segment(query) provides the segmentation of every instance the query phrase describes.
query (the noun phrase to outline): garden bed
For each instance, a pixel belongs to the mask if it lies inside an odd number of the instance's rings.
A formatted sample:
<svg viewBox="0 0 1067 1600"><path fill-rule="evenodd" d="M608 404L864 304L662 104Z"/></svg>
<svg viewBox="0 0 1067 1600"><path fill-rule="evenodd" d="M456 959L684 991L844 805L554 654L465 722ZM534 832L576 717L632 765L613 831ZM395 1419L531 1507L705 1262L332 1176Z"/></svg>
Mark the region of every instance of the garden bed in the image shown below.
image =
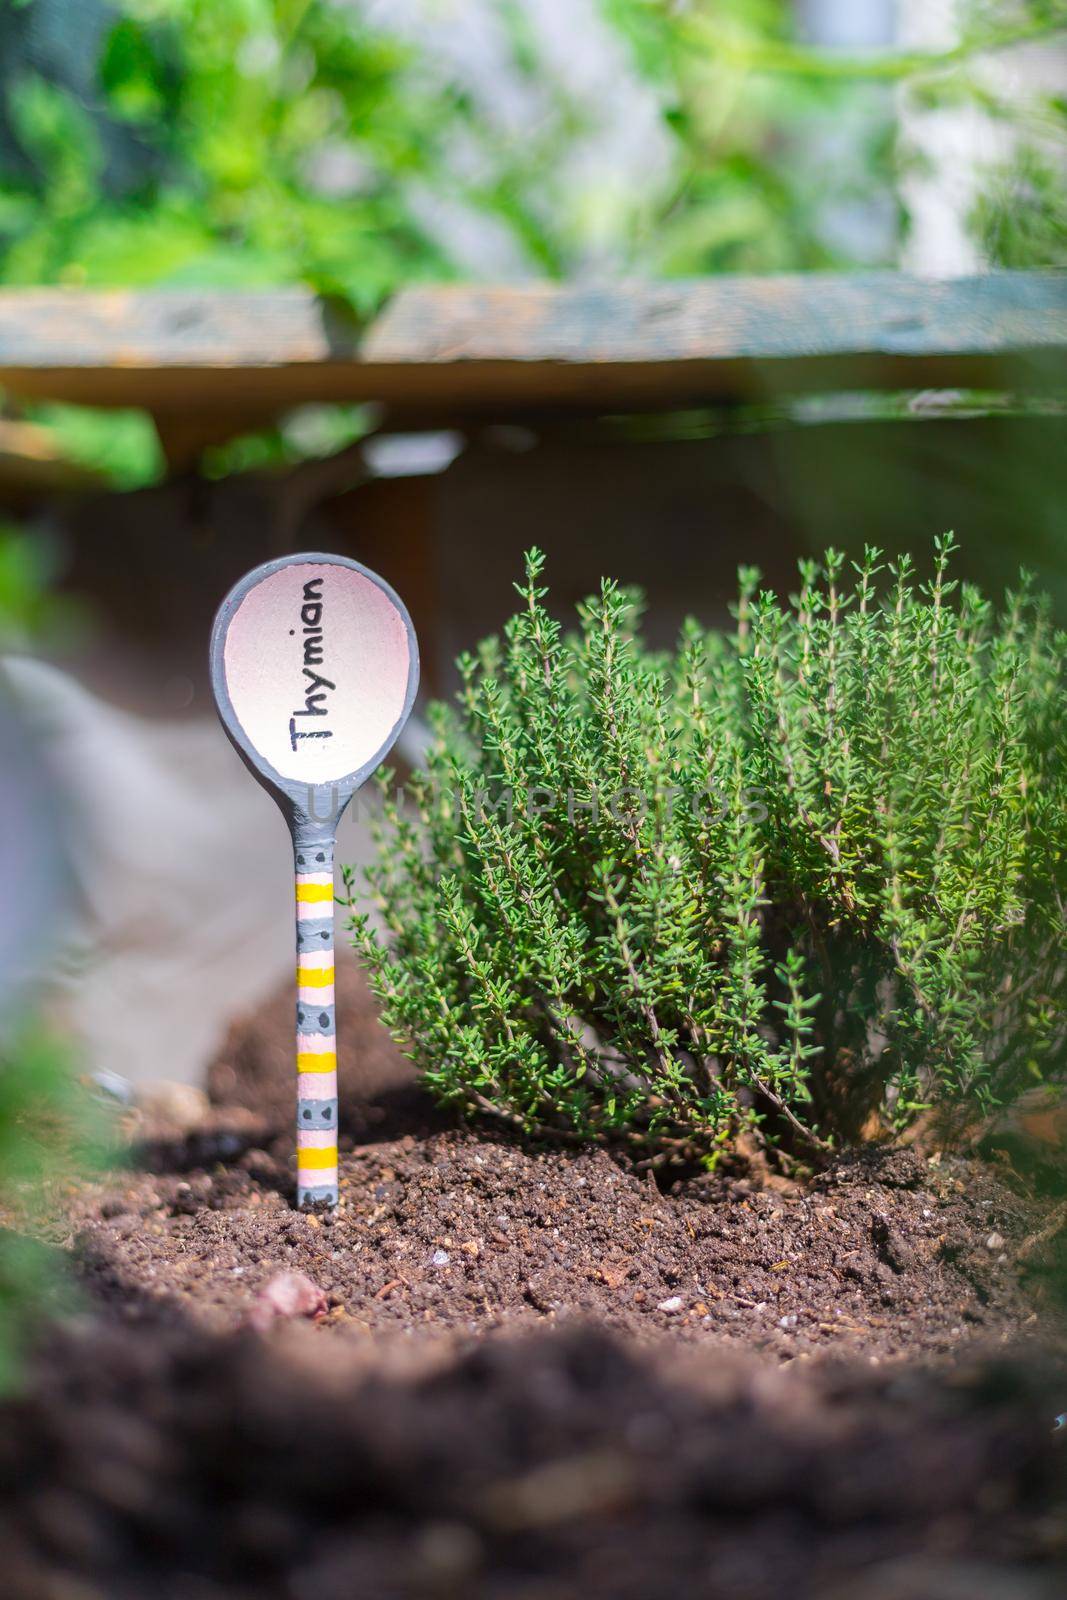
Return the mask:
<svg viewBox="0 0 1067 1600"><path fill-rule="evenodd" d="M341 963L341 1206L335 1217L298 1214L292 1208L291 996L286 993L232 1033L211 1072L213 1111L192 1131L144 1139L140 1171L85 1191L74 1206L78 1256L95 1295L129 1314L168 1307L219 1332L237 1326L272 1273L284 1268L305 1272L330 1298L329 1325L365 1333L381 1329L478 1331L581 1314L628 1333L733 1342L790 1357L822 1349L880 1357L947 1352L970 1340L1002 1341L1021 1334L1053 1337L1058 1326L1035 1281L1031 1242L1057 1208L1009 1184L984 1162L880 1146L841 1156L805 1185L739 1170L677 1178L652 1174L604 1149L533 1148L495 1130L473 1129L434 1109L387 1038L352 962Z"/></svg>
<svg viewBox="0 0 1067 1600"><path fill-rule="evenodd" d="M865 1600L953 1600L960 1594L1052 1600L1067 1560L1066 1456L1051 1426L1067 1403L1063 1326L1047 1282L1060 1201L1036 1198L989 1165L927 1150L874 1148L836 1160L804 1186L750 1171L652 1176L606 1150L560 1151L461 1126L426 1102L382 1031L351 962L342 965L342 1205L334 1218L292 1211L291 995L233 1032L211 1073L213 1106L195 1127L141 1126L137 1166L75 1195L68 1240L90 1308L40 1347L26 1397L6 1407L0 1449L15 1595L245 1597L468 1595L554 1600L573 1595L863 1596ZM282 1318L262 1337L268 1284L294 1270L322 1291L315 1320Z"/></svg>

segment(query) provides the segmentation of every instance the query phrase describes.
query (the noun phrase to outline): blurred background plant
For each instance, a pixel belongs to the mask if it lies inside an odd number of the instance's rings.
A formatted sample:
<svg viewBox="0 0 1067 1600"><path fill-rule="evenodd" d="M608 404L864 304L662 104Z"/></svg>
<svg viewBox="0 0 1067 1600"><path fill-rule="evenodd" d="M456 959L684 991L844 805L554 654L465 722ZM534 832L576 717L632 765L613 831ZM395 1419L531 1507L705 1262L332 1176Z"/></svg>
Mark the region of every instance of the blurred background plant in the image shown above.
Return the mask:
<svg viewBox="0 0 1067 1600"><path fill-rule="evenodd" d="M964 210L974 248L987 265L1046 266L1064 262L1066 105L1061 86L1020 92L1016 74L989 68L1067 27L1065 0L960 0L946 44L900 48L889 2L850 9L817 0L552 0L470 0L239 0L10 0L0 12L0 283L252 288L303 282L365 317L398 285L419 279L775 271L897 264L906 255L915 185L930 175L945 115L981 117L991 158ZM129 487L160 475L163 458L149 420L135 412L101 419L66 406L35 405L23 411L54 432L65 453ZM322 453L358 436L366 420L352 407L321 430L279 430L216 465L220 469ZM905 22L923 10L900 0Z"/></svg>
<svg viewBox="0 0 1067 1600"><path fill-rule="evenodd" d="M31 534L17 525L0 521L0 652L22 651L30 646L60 648L83 636L88 625L88 617L84 606L73 596L54 593L51 585L57 575L60 562L57 546L39 532Z"/></svg>
<svg viewBox="0 0 1067 1600"><path fill-rule="evenodd" d="M48 955L53 922L58 911L61 864L55 798L23 723L6 697L4 676L0 673L0 868L6 889L0 905L0 1393L12 1382L23 1337L45 1304L67 1292L50 1250L40 1239L64 1189L76 1173L100 1162L107 1152L109 1119L102 1100L79 1080L72 1048L39 1019L31 998ZM72 642L85 624L85 611L77 601L51 592L55 555L48 541L11 526L0 526L0 653Z"/></svg>
<svg viewBox="0 0 1067 1600"><path fill-rule="evenodd" d="M60 1221L62 1201L75 1177L101 1165L111 1142L109 1115L102 1098L94 1095L76 1077L69 1047L34 1020L25 1020L0 1035L0 1394L7 1389L17 1374L20 1350L33 1323L46 1307L54 1308L71 1293L56 1255L46 1242L54 1217L62 1235L68 1228Z"/></svg>

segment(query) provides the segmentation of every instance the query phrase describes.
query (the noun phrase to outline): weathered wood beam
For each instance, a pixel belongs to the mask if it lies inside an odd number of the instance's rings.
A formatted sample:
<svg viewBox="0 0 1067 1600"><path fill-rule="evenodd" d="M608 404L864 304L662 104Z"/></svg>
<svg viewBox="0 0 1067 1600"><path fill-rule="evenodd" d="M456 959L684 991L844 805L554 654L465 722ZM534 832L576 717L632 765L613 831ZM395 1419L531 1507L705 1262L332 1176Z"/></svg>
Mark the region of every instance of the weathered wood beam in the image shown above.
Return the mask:
<svg viewBox="0 0 1067 1600"><path fill-rule="evenodd" d="M231 410L267 416L307 401L378 401L397 413L434 409L448 415L508 415L563 406L601 412L669 408L816 390L936 387L1043 388L1064 384L1067 347L1067 274L1009 272L956 280L926 281L884 272L852 275L819 274L596 286L418 287L401 290L362 335L344 315L306 290L107 293L38 289L0 293L0 386L17 396L61 399L105 406L145 406L161 418L195 409L212 422Z"/></svg>

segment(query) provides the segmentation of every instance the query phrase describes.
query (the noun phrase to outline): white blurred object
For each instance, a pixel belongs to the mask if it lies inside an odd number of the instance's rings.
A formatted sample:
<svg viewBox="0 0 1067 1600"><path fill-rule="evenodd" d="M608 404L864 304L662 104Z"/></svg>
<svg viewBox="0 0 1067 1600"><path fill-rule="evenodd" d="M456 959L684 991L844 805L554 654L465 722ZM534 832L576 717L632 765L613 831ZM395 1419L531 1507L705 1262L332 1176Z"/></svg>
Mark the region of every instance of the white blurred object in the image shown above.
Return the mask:
<svg viewBox="0 0 1067 1600"><path fill-rule="evenodd" d="M803 138L794 138L792 161L797 175L803 175L813 197L813 220L820 239L831 251L839 252L859 264L881 265L894 254L898 230L898 202L889 179L872 184L867 151L887 132L894 113L891 87L869 82L820 112L811 107L805 116ZM875 54L892 46L895 28L895 0L796 0L796 22L799 38L826 53ZM835 181L827 186L824 175L832 171Z"/></svg>
<svg viewBox="0 0 1067 1600"><path fill-rule="evenodd" d="M872 50L892 43L895 29L896 0L797 0L796 7L799 34L806 43L858 51Z"/></svg>
<svg viewBox="0 0 1067 1600"><path fill-rule="evenodd" d="M447 469L464 448L464 437L454 429L434 432L383 435L366 439L362 447L364 457L373 475L380 478L434 475Z"/></svg>
<svg viewBox="0 0 1067 1600"><path fill-rule="evenodd" d="M255 1006L294 971L291 846L277 809L240 763L214 718L169 723L145 721L100 701L56 667L20 656L0 661L0 669L59 794L70 879L54 959L41 996L46 1012L76 1038L84 1070L116 1073L138 1086L158 1079L198 1083L230 1020ZM366 824L343 820L337 860L365 861L369 843Z"/></svg>
<svg viewBox="0 0 1067 1600"><path fill-rule="evenodd" d="M109 1100L126 1107L132 1104L134 1098L132 1085L123 1075L106 1068L99 1068L87 1075L93 1087Z"/></svg>
<svg viewBox="0 0 1067 1600"><path fill-rule="evenodd" d="M41 970L47 964L59 902L58 890L62 872L61 849L57 836L55 799L24 722L0 683L0 881L4 885L0 905L0 1026L20 1017L39 983Z"/></svg>

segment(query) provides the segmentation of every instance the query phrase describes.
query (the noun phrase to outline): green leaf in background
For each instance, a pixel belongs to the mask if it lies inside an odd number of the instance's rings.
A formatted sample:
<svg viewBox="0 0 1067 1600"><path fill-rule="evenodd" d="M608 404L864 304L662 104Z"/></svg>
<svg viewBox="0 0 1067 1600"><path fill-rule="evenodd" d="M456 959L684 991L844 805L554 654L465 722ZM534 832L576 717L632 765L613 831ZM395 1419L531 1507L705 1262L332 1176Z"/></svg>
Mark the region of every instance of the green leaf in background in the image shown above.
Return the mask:
<svg viewBox="0 0 1067 1600"><path fill-rule="evenodd" d="M105 474L115 487L125 489L138 488L157 480L163 472L163 455L157 434L149 415L137 410L101 410L53 402L37 402L26 407L26 415L49 430L69 460Z"/></svg>
<svg viewBox="0 0 1067 1600"><path fill-rule="evenodd" d="M130 15L116 22L109 33L99 64L100 84L112 112L132 122L144 121L160 116L165 110L167 102L167 74L146 27Z"/></svg>
<svg viewBox="0 0 1067 1600"><path fill-rule="evenodd" d="M57 566L55 549L47 538L0 522L0 650L17 651L43 644L50 648L62 647L83 632L87 624L85 609L73 598L51 592Z"/></svg>

